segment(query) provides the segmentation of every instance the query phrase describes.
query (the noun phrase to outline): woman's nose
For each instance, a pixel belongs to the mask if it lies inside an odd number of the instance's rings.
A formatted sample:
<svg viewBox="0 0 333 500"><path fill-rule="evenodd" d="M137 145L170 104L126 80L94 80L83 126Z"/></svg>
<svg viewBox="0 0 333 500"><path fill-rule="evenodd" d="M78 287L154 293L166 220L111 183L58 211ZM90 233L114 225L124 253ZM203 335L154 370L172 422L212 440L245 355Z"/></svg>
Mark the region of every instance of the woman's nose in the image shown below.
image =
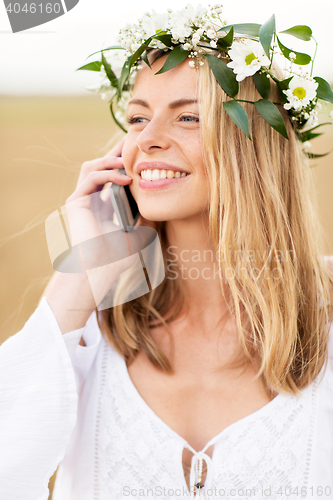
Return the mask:
<svg viewBox="0 0 333 500"><path fill-rule="evenodd" d="M147 154L150 154L160 149L168 149L170 146L170 141L169 136L166 125L164 125L158 120L151 119L140 133L137 139L137 143L139 150Z"/></svg>

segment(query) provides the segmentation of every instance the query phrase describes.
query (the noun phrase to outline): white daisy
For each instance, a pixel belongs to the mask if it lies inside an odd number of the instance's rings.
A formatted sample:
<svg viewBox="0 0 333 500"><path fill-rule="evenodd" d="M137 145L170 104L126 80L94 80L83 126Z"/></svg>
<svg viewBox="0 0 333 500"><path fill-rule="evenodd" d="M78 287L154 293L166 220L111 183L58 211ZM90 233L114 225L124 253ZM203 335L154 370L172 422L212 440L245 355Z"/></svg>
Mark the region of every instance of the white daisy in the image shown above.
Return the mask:
<svg viewBox="0 0 333 500"><path fill-rule="evenodd" d="M308 106L311 101L316 97L316 91L318 84L314 79L310 78L304 78L296 76L292 78L289 84L289 89L282 92L287 96L289 103L284 104L284 108L288 110L292 108L297 111L304 107Z"/></svg>
<svg viewBox="0 0 333 500"><path fill-rule="evenodd" d="M167 23L169 19L169 15L167 13L163 14L157 14L154 9L151 14L146 14L141 18L142 26L145 32L147 37L154 35L159 31L163 31L166 29Z"/></svg>
<svg viewBox="0 0 333 500"><path fill-rule="evenodd" d="M260 43L253 40L245 39L241 41L234 41L228 53L228 54L232 61L226 65L233 70L236 75L236 81L243 81L246 77L254 75L261 67L270 65L270 61L266 55L262 46Z"/></svg>

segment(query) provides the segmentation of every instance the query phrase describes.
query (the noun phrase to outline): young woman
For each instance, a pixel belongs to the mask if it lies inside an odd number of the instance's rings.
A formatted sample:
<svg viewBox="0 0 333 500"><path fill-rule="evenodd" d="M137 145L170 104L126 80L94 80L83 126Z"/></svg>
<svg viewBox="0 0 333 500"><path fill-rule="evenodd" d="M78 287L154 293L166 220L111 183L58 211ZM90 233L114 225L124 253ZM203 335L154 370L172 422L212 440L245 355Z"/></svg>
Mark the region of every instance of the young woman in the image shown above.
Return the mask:
<svg viewBox="0 0 333 500"><path fill-rule="evenodd" d="M135 299L94 313L107 291L135 259L99 268L98 273L74 274L56 273L45 291L42 301L23 329L1 347L2 363L7 398L2 409L6 457L3 461L0 486L1 498L47 499L47 482L60 462L53 500L100 500L138 497L171 498L198 496L217 498L333 498L333 346L328 333L332 318L332 278L322 254L312 195L311 170L305 167L300 146L286 113L282 108L289 137L289 141L265 122L250 102L244 103L249 119L252 142L221 108L227 99L207 62L193 69L186 60L166 72L158 74L168 56L164 55L139 68L128 109L129 133L105 157L83 163L75 192L67 201L70 225L76 243L99 235L88 198L108 182L129 186L141 212L140 225L152 226L158 233L165 261L165 279L158 287ZM241 81L238 98L254 102L259 96L251 78ZM147 171L155 171L156 180L147 180ZM180 172L171 183L160 179L173 177L171 172ZM125 167L127 178L115 170Z"/></svg>

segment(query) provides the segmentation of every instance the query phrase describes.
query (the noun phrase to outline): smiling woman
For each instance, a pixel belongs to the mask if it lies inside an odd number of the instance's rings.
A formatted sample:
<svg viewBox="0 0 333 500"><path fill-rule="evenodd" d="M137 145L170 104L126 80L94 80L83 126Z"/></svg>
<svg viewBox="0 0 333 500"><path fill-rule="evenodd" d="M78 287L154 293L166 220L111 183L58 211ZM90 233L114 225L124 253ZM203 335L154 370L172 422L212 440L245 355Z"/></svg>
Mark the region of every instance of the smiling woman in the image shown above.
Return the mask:
<svg viewBox="0 0 333 500"><path fill-rule="evenodd" d="M126 108L128 133L105 157L83 163L75 192L66 200L67 226L84 267L87 256L99 265L85 267L83 273L56 273L45 291L41 303L23 330L1 348L4 361L15 359L21 368L13 373L11 390L24 387L18 403L12 404L8 394L7 414L15 421L16 443L24 438L23 463L34 462L34 475L28 490L29 498L46 498L45 483L61 461L52 500L105 500L138 496L168 499L182 497L268 497L275 500L289 496L291 490L315 496L333 497L332 468L333 444L327 440L333 431L333 353L331 324L333 319L333 276L323 255L322 238L314 204L312 173L301 147L300 126L292 123L306 118L295 109L291 120L288 107L278 104L282 94L271 67L269 95L261 77L252 79L267 44L267 33L275 34L272 21L260 29L260 46L246 61L251 78L238 77L236 94L232 96L235 83L224 60L226 47L232 44L233 27L222 37L217 37L214 23L201 27L197 11L189 9L192 22L181 29L179 23L187 13L181 12L172 17L172 40L163 32L160 43L178 39L184 48L148 50L148 43ZM147 292L130 296L126 293L135 291L138 275L134 254L110 264L106 235L118 228L105 215L110 208L100 192L107 182L129 187L141 214L138 225L156 230L166 276L155 286L151 279L160 263L157 255L149 259L142 249ZM182 56L201 35L213 50L221 43L222 63L199 57L199 64ZM11 470L23 460L16 457L19 449L11 444L9 458ZM115 307L100 306L111 289L117 299ZM104 60L105 69L119 91L123 77L117 78ZM4 474L0 483L13 495L13 490ZM171 55L179 62L163 71ZM101 242L85 253L85 242ZM15 486L18 499L27 483ZM95 205L100 207L100 221L95 216ZM39 436L37 449L30 436ZM115 170L125 167L126 177ZM258 30L257 24L246 30Z"/></svg>
<svg viewBox="0 0 333 500"><path fill-rule="evenodd" d="M133 97L128 106L128 114L129 130L123 146L122 155L127 174L133 178L130 189L140 208L140 213L148 220L160 221L191 218L194 224L200 223L202 210L207 210L208 205L207 192L207 182L203 165L203 157L200 133L198 98L198 81L196 72L185 62L168 72L157 75L153 74L159 70L165 61L165 56L160 58L153 64L152 69L146 66L138 71L134 89ZM184 177L173 178L169 180L139 180L140 170L146 170L148 179L150 174L154 175L154 170L165 171L166 179L171 177L170 171L191 174Z"/></svg>

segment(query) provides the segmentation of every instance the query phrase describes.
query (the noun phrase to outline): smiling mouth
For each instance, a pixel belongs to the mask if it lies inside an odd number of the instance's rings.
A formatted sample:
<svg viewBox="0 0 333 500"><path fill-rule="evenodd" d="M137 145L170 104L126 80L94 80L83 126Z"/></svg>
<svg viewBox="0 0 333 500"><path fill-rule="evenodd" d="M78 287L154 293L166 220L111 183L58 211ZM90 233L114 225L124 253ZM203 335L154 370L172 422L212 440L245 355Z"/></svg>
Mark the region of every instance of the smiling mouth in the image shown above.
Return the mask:
<svg viewBox="0 0 333 500"><path fill-rule="evenodd" d="M177 179L181 177L185 177L191 175L188 173L177 171L162 169L147 169L145 170L141 170L140 175L141 179L152 182L162 180Z"/></svg>

